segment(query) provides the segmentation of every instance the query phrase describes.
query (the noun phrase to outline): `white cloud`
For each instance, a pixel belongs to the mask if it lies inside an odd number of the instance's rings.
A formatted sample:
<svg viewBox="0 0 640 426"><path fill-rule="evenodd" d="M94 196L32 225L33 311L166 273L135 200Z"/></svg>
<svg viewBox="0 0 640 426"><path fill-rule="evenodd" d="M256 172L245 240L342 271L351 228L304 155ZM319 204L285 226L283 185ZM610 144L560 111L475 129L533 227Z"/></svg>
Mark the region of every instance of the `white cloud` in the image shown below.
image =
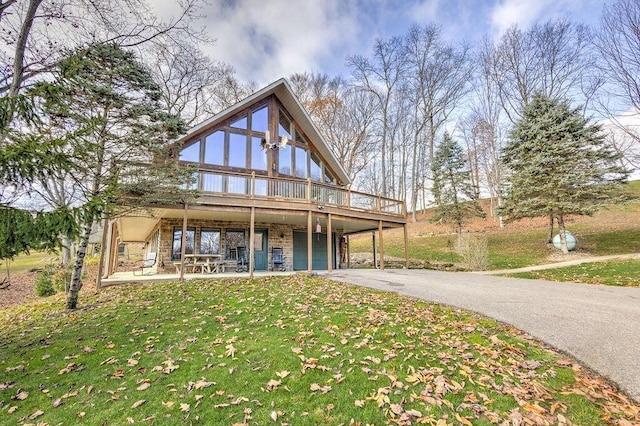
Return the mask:
<svg viewBox="0 0 640 426"><path fill-rule="evenodd" d="M503 34L508 28L514 24L525 28L540 18L550 7L556 0L505 0L497 2L491 14L492 28L497 35Z"/></svg>
<svg viewBox="0 0 640 426"><path fill-rule="evenodd" d="M240 78L244 80L255 80L261 84L266 84L295 72L326 69L324 64L334 62L343 63L345 55L357 40L355 35L358 30L352 9L342 2L336 2L273 0L266 2L262 0L217 1L207 9L205 22L208 32L218 40L213 47L207 49L212 58L231 64L235 67Z"/></svg>

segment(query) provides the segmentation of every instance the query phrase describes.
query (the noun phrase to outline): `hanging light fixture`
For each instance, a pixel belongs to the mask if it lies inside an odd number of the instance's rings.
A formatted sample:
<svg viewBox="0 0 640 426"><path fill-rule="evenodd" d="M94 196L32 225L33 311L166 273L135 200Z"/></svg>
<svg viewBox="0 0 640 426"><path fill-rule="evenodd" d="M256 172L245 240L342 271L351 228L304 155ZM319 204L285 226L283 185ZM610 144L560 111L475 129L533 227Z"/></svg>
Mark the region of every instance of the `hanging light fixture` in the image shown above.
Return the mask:
<svg viewBox="0 0 640 426"><path fill-rule="evenodd" d="M275 142L271 142L270 133L267 129L265 132L265 136L262 140L261 144L262 148L266 151L269 149L274 150L274 151L279 149L281 150L286 149L288 142L288 137L285 135L282 136L279 143Z"/></svg>

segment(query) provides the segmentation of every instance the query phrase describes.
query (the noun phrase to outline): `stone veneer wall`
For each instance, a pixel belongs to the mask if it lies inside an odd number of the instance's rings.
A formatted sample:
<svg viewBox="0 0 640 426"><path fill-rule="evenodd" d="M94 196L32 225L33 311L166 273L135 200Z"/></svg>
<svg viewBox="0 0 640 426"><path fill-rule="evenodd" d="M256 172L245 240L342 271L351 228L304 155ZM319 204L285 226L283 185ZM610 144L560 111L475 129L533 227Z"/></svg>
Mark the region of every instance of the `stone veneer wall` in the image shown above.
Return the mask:
<svg viewBox="0 0 640 426"><path fill-rule="evenodd" d="M255 223L255 229L267 229L268 233L268 245L269 249L268 262L268 269L271 265L271 247L282 247L286 260L287 271L293 271L293 229L299 230L301 228L285 224L273 224ZM171 273L176 271L171 259L171 253L173 241L173 233L174 227L182 228L182 219L162 219L160 225L160 240L158 258L158 271ZM221 249L224 250L225 233L227 229L244 229L248 250L249 244L248 240L250 228L248 223L240 222L229 222L198 220L188 220L188 228L196 227L196 248L200 240L200 232L203 227L217 229L221 229ZM342 230L334 230L338 244L336 248L337 254L337 259L336 264L340 266L340 239L342 236Z"/></svg>

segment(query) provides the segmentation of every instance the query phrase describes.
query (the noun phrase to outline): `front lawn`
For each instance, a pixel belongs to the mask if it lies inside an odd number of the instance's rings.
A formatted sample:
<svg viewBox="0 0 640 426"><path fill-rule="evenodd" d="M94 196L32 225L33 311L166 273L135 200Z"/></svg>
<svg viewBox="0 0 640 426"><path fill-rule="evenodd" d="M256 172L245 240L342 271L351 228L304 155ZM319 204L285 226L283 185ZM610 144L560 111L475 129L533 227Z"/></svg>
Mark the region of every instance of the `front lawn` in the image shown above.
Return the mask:
<svg viewBox="0 0 640 426"><path fill-rule="evenodd" d="M588 263L567 267L511 274L507 275L518 278L535 279L540 279L552 281L573 282L619 286L640 287L640 261L636 260L617 260L615 261Z"/></svg>
<svg viewBox="0 0 640 426"><path fill-rule="evenodd" d="M550 424L598 425L607 422L625 424L640 423L639 406L567 358L550 351L518 331L467 312L303 275L252 280L218 280L111 287L96 296L82 294L83 309L67 313L62 296L0 311L0 419L7 424L283 424L306 425L331 424L429 424L433 425Z"/></svg>

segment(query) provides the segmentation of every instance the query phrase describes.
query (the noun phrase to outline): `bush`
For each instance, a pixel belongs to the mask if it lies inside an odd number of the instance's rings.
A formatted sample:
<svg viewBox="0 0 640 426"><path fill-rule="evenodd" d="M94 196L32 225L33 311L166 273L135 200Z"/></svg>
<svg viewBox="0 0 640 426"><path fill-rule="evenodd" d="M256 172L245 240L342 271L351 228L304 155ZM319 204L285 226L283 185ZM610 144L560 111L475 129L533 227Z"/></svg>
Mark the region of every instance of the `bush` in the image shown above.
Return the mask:
<svg viewBox="0 0 640 426"><path fill-rule="evenodd" d="M37 296L44 297L50 296L56 293L53 285L51 268L46 268L39 273L35 280L35 291Z"/></svg>
<svg viewBox="0 0 640 426"><path fill-rule="evenodd" d="M459 236L458 243L458 253L462 258L466 268L476 271L486 270L489 264L488 238L483 235L463 234Z"/></svg>
<svg viewBox="0 0 640 426"><path fill-rule="evenodd" d="M53 277L53 286L56 292L67 292L69 287L72 274L70 268L65 268L57 271Z"/></svg>

